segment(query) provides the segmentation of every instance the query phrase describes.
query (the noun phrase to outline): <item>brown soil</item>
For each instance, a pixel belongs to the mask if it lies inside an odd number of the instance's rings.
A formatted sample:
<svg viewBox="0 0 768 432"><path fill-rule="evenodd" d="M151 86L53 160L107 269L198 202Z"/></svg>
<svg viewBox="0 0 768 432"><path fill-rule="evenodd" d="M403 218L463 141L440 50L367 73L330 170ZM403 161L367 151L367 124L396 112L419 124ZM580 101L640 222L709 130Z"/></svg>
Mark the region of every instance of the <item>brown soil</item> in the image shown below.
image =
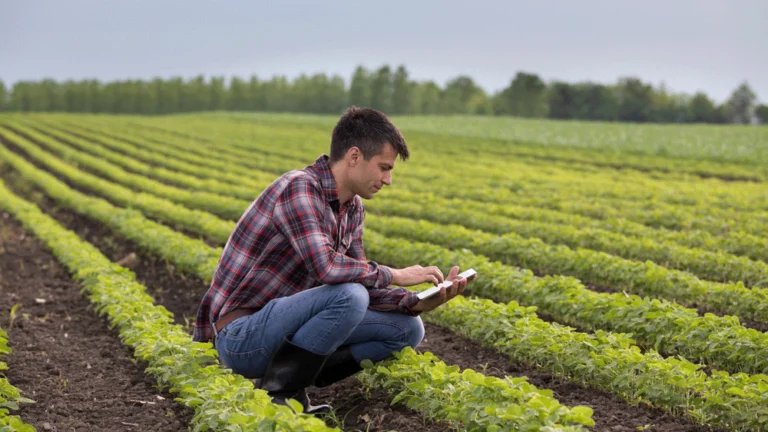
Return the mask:
<svg viewBox="0 0 768 432"><path fill-rule="evenodd" d="M175 431L185 430L191 417L191 411L174 402L172 395L157 391L151 378L143 372L145 365L133 359L132 351L121 343L115 330L110 330L105 319L97 316L68 273L39 241L25 233L21 225L6 213L0 214L0 325L9 332L9 344L13 351L7 360L9 368L6 375L10 382L21 390L23 395L37 402L33 404L23 404L16 414L40 431L143 431L152 430ZM10 326L10 310L16 304L20 305Z"/></svg>

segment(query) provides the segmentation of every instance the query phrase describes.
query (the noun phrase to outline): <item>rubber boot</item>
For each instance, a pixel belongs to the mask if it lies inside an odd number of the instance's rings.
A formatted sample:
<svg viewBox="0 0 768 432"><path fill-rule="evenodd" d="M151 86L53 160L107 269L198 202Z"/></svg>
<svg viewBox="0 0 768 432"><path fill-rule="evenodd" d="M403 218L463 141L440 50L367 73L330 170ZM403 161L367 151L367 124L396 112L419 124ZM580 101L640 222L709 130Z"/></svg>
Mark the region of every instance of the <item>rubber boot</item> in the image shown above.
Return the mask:
<svg viewBox="0 0 768 432"><path fill-rule="evenodd" d="M287 405L286 400L293 398L302 404L305 413L312 414L318 414L330 412L330 406L326 405L312 406L304 389L312 384L329 356L315 354L292 343L288 335L285 338L272 357L263 377L260 381L260 388L266 391L271 396L274 403L278 404Z"/></svg>
<svg viewBox="0 0 768 432"><path fill-rule="evenodd" d="M314 384L317 387L325 387L355 374L363 369L353 356L349 345L338 348L335 352L330 355L325 364L316 378Z"/></svg>

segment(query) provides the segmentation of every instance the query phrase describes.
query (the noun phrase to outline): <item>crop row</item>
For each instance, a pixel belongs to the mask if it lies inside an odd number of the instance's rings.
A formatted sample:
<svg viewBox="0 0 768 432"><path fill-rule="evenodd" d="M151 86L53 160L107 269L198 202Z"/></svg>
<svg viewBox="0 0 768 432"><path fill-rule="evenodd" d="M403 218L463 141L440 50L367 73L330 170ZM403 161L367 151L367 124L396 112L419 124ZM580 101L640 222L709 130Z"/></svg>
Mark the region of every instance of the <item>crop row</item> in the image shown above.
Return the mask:
<svg viewBox="0 0 768 432"><path fill-rule="evenodd" d="M620 192L601 181L610 176L613 171L593 170L601 175L593 177L579 178L572 177L573 171L585 166L577 164L563 164L567 169L547 170L548 185L557 182L558 190L581 195L628 200L656 198L670 204L683 205L703 204L737 208L741 210L768 209L768 200L757 185L745 184L736 187L733 183L697 178L692 181L679 181L672 176L663 176L660 181L646 174L632 173L629 169L614 173L627 181ZM201 117L196 119L163 119L162 124L149 119L120 120L109 123L109 129L122 128L132 134L146 130L158 137L203 141L213 144L227 138L224 144L229 149L251 151L271 148L270 144L284 139L292 141L290 146L279 145L281 155L300 158L308 151L316 151L320 145L325 146L330 128L307 127L307 125L260 122L245 125L241 122L225 121L215 117ZM520 158L517 150L520 146L501 146L492 142L444 136L435 141L432 135L417 134L411 141L424 152L432 153L422 164L431 168L456 168L451 163L457 163L457 156L464 155L467 148L473 148L473 160L484 167L481 173L465 172L463 177L484 179L502 174L500 178L524 180L519 170L508 171L510 161L527 172L528 167L554 167L549 158ZM525 181L519 184L522 188L539 186L540 182ZM89 125L88 118L71 118L81 125ZM699 195L697 187L706 187L711 193ZM432 169L431 177L444 175L438 170ZM100 127L97 123L90 122L90 127Z"/></svg>
<svg viewBox="0 0 768 432"><path fill-rule="evenodd" d="M13 195L0 183L0 205L22 223L24 227L44 243L82 286L99 314L106 315L111 323L118 328L122 341L134 349L134 356L148 363L147 372L155 376L159 384L178 394L177 400L196 411L192 421L195 431L215 430L233 425L229 430L242 430L249 428L312 431L330 430L324 423L312 416L297 416L289 407L272 404L266 392L254 389L251 381L213 364L216 353L209 343L196 343L181 325L173 325L171 312L161 306L155 305L143 286L136 281L133 273L110 261L97 249L41 212L36 206ZM135 220L125 219L122 225L135 229L145 228L134 224Z"/></svg>
<svg viewBox="0 0 768 432"><path fill-rule="evenodd" d="M492 287L474 288L472 294L501 301L518 301L524 304L536 306L544 313L561 322L578 327L632 333L641 345L669 354L679 355L733 372L764 373L768 371L768 334L741 326L736 316L720 317L710 313L700 316L695 311L664 300L652 300L622 293L597 293L586 288L575 278L563 276L536 277L530 270L518 269L473 253L466 249L467 241L463 233L442 228L427 229L427 224L404 220L390 220L385 223L375 223L376 229L386 235L431 242L437 252L444 249L438 245L458 247L452 261L504 282ZM430 262L431 255L424 255L417 264L447 266L445 262ZM494 244L500 251L509 246L500 241Z"/></svg>
<svg viewBox="0 0 768 432"><path fill-rule="evenodd" d="M685 304L698 304L719 312L735 314L741 317L762 322L768 322L768 291L756 288L748 289L739 283L727 285L702 281L687 273L670 270L650 262L642 263L584 249L573 250L546 244L537 239L522 239L516 232L553 240L540 233L557 232L558 226L499 219L509 233L500 237L478 231L472 232L460 226L428 225L421 234L452 231L456 242L452 246L465 245L492 258L530 268L541 273L555 273L572 275L594 284L612 284L614 288L679 302ZM80 171L43 152L12 133L5 135L36 159L76 184L99 193L120 205L140 208L149 216L158 217L197 233L206 235L223 243L231 231L233 225L200 210L190 210L167 200L143 193L135 193L124 187ZM424 217L443 223L451 223L471 221L472 226L494 218L451 208L442 209L438 203L429 208L404 200L392 200L383 204L372 201L367 207L371 211L418 219ZM130 178L129 185L152 186L146 190L166 196L182 204L189 203L183 193L140 176L129 174L97 158L76 152L52 140L48 145L58 150L65 159L75 158L76 162L82 163L117 180ZM225 208L235 210L224 214L233 220L249 203L232 201ZM376 226L378 218L371 213L368 223ZM47 141L46 137L30 132L33 137ZM562 227L560 231L568 234L568 227ZM531 234L529 227L539 228ZM208 204L198 207L208 209Z"/></svg>
<svg viewBox="0 0 768 432"><path fill-rule="evenodd" d="M586 431L583 426L594 426L591 408L584 406L570 408L561 404L552 396L552 390L541 390L527 382L527 378L498 378L487 376L470 369L460 370L459 366L448 366L430 352L419 354L409 346L394 354L394 358L374 364L369 360L363 361L364 372L357 376L366 388L384 389L393 397L392 403L400 402L432 419L447 421L459 430L476 431L508 431L533 430L562 431Z"/></svg>
<svg viewBox="0 0 768 432"><path fill-rule="evenodd" d="M390 251L388 256L382 256L383 259L391 259L392 256L402 256L403 251L407 251L414 256L423 256L425 250L418 249L418 245L409 244L401 240L386 240L376 236L375 232L369 231L368 237L372 238L374 241L368 241L369 248L374 253L378 255L383 255L382 251L386 250ZM162 250L151 244L159 242L167 243L172 246L178 246L166 249L166 251L176 249L184 249L193 255L206 256L205 249L210 249L209 247L199 243L196 245L197 250L192 248L196 247L186 243L183 235L177 233L175 236L171 236L159 239L149 236L145 236L140 239L134 239L134 241L140 242L142 247L152 250L160 250L162 254ZM754 382L754 386L758 386L761 381L752 377L748 378L753 381L748 381L743 375L739 375L740 379L733 378L734 381L720 382L724 385L727 384L729 390L735 383L741 385L746 396L729 395L722 403L731 405L738 404L744 407L750 407L754 402L754 392L747 384ZM177 255L161 255L182 269L189 269L189 266L184 266L182 261L177 261L180 257ZM685 396L691 394L695 394L696 389L689 389L681 394L679 389L678 394L675 398L685 402L681 402L680 407L684 403L693 404L690 400L685 401ZM708 404L708 408L698 408L690 413L707 410L716 412L715 407L719 406L713 397L709 402L703 401ZM114 229L123 233L132 231L131 226L135 221L127 221ZM476 314L480 313L484 310L493 310L493 303L489 302L476 307L473 313ZM637 381L630 384L632 386L636 386L653 385L655 389L659 387L658 381ZM551 346L550 341L545 340L541 340L538 346L538 351L543 352L547 350L546 346ZM431 246L422 246L422 248L427 247L427 253L435 254L435 250L450 254L450 252L440 248L436 248ZM735 414L731 413L727 420L720 419L720 421L727 421L731 424L736 424ZM650 393L651 387L646 390L637 390L633 393L637 396L646 393ZM466 310L454 312L458 315L470 316L470 312ZM618 338L623 341L621 346L628 345L632 340L622 337ZM518 330L517 333L511 333L508 335L518 337L527 333ZM696 382L689 377L685 380L678 380L678 384L686 382ZM596 350L601 351L605 351L606 346L597 344ZM710 413L709 416L713 418L720 418L725 414L716 414ZM81 201L96 201L95 199L86 197L81 197ZM539 362L533 357L529 357L527 362ZM97 217L98 215L87 214L89 210L84 210L84 213L91 217ZM661 399L656 398L653 403L662 404ZM118 213L126 210L112 209L113 213ZM573 341L578 345L583 345L583 341ZM146 221L146 225L153 225L152 222ZM487 283L482 279L476 282L483 283ZM49 181L56 182L56 180L49 177ZM672 365L666 367L676 370ZM634 348L636 355L638 354L637 348ZM200 273L199 269L197 275L203 277ZM89 209L86 206L78 208ZM653 396L648 396L643 399L651 398ZM382 374L386 374L386 371L381 371ZM748 412L754 412L754 408L749 408L753 410ZM664 364L665 360L659 360ZM434 391L427 388L424 390ZM690 369L690 365L685 367ZM711 387L716 387L713 383ZM508 415L505 410L504 415ZM395 368L399 370L400 366ZM727 378L727 375L721 375ZM451 305L459 303L451 303ZM448 311L452 309L444 309ZM451 415L459 415L455 413ZM535 341L535 338L530 339ZM693 370L697 369L694 366ZM614 338L613 341L618 340ZM724 393L728 395L731 393ZM671 396L665 395L669 398ZM360 378L365 380L366 378Z"/></svg>
<svg viewBox="0 0 768 432"><path fill-rule="evenodd" d="M0 374L0 431L17 432L35 432L35 428L31 425L27 424L17 415L10 415L10 410L19 410L19 403L35 403L30 399L21 396L20 390L12 385L5 377ZM12 349L8 345L8 334L2 329L0 329L0 372L4 371L8 369L7 365L1 358L12 353Z"/></svg>
<svg viewBox="0 0 768 432"><path fill-rule="evenodd" d="M6 126L22 135L28 137L61 155L63 160L72 151L65 153L66 144L98 157L94 158L81 157L80 160L93 161L99 158L129 172L140 174L146 177L157 179L169 185L187 186L192 189L214 193L227 194L238 198L252 200L257 194L257 188L274 180L275 175L261 171L236 169L224 171L213 167L203 168L199 165L174 159L170 154L157 152L107 138L91 138L85 139L48 128L43 132L14 123L7 122ZM200 156L196 157L192 156L191 159L199 163L211 159Z"/></svg>
<svg viewBox="0 0 768 432"><path fill-rule="evenodd" d="M724 231L715 236L702 229L678 231L663 228L655 229L639 223L618 218L597 219L570 213L536 207L542 202L521 199L512 204L508 203L500 204L461 199L462 208L518 219L527 219L617 232L621 234L647 239L651 238L695 248L700 248L715 252L722 251L738 255L743 255L756 260L768 261L768 239L740 231ZM743 273L739 266L755 266L743 261L737 261L737 267L733 271L735 275L730 274L732 268L724 261L733 261L734 257L720 256L713 257L723 265L713 265L708 262L699 267L688 264L689 254L680 255L673 245L653 245L647 242L639 247L639 251L630 255L621 255L628 258L651 259L657 261L664 260L690 271L700 271L699 275L717 280L744 280ZM243 175L256 176L257 185L242 178L234 186L230 186L230 194L249 200L251 189L241 187L244 183L258 188L265 181L263 173L248 169ZM160 154L153 156L143 155L146 151L122 144L120 151L126 152L154 164L166 165L167 157ZM615 243L611 241L602 246L594 245L584 246L616 254L617 249L630 253L625 247L606 249ZM223 176L227 173L207 172L202 175L215 176L218 180L231 181ZM121 146L116 140L91 137L111 146ZM197 155L194 162L207 166L206 158ZM653 257L643 255L650 246L655 248ZM430 192L428 200L447 200ZM167 151L172 152L174 148L182 149L179 143L174 143ZM389 194L401 192L408 184L400 186ZM186 167L185 172L194 173L195 167ZM270 164L253 163L263 169ZM564 244L571 244L583 241L577 239ZM757 281L766 280L759 275L755 275ZM163 181L174 181L165 175ZM474 190L489 189L484 185ZM197 171L213 171L202 169L198 166ZM190 143L186 143L186 148L190 149ZM413 190L426 190L422 187ZM157 173L153 176L159 176L163 173ZM700 262L697 256L694 260Z"/></svg>
<svg viewBox="0 0 768 432"><path fill-rule="evenodd" d="M573 276L593 285L676 302L685 305L698 305L715 312L734 315L754 321L768 323L768 290L756 287L748 288L742 283L720 283L701 280L690 273L671 269L651 261L633 261L603 252L581 248L579 244L565 246L550 244L566 236L587 235L570 227L509 220L501 220L507 228L501 236L467 227L475 225L485 229L484 222L493 217L467 213L454 207L445 208L438 206L425 207L416 203L402 200L384 205L368 205L367 226L384 231L388 229L399 230L404 226L413 231L415 236L455 248L465 248L512 265L528 268L539 274L557 274ZM594 241L607 240L594 233ZM562 232L561 238L546 234ZM388 215L380 218L377 214Z"/></svg>
<svg viewBox="0 0 768 432"><path fill-rule="evenodd" d="M373 201L366 206L370 209L391 214L403 214L403 206L409 206L408 215L416 211L421 214L415 217L426 217L440 222L463 223L468 226L500 233L512 231L526 237L539 238L547 242L575 247L584 247L636 260L650 260L662 266L689 271L700 277L713 280L734 281L737 290L743 285L751 286L768 280L768 264L716 251L693 250L670 242L660 242L651 238L633 238L601 229L577 229L569 226L528 220L511 220L487 215L487 209L470 209L471 204L462 204L462 210L449 209L444 212L429 211L416 204L422 197L409 192L395 191L393 196L383 198L381 202ZM199 201L211 198L206 192L221 193L241 198L254 194L253 189L226 185L213 180L202 182L190 176L157 170L150 166L112 152L92 143L72 137L60 137L58 133L52 132L57 137L99 156L99 158L75 151L52 139L29 129L16 126L18 130L51 148L66 160L71 159L107 177L161 196L176 197L181 203L200 209ZM181 185L188 189L203 188L202 197L190 197L190 193L156 183L143 176L130 175L114 164L105 162L102 158L130 168L132 172L149 173L165 181ZM248 205L247 201L220 204L226 200L216 196L219 204L216 214L235 220ZM252 178L249 184L262 188L272 180L268 177L257 180ZM442 200L430 200L436 209L442 207ZM724 312L738 313L738 309L723 309ZM526 215L530 220L533 215L530 210Z"/></svg>
<svg viewBox="0 0 768 432"><path fill-rule="evenodd" d="M537 207L522 199L512 203L499 204L491 202L478 202L471 199L457 198L450 200L432 193L419 192L420 196L412 199L459 203L465 209L518 219L534 220L616 232L633 237L650 238L676 243L684 246L709 250L714 252L721 251L744 256L757 260L768 261L768 239L741 231L720 231L716 236L705 230L699 229L688 229L681 231L671 230L664 228L654 228L622 218L609 217L597 219L572 213ZM244 183L251 184L241 177L231 189L236 196L247 199L247 195L240 193L236 187ZM197 166L197 171L206 171L203 175L210 176L216 175L219 180L228 181L217 173ZM413 193L404 190L401 184L393 190L388 192L388 196L402 192ZM161 156L146 161L156 164L164 164L163 159L168 159ZM169 141L170 148L182 149L181 144ZM141 150L133 148L135 156L142 158ZM251 169L250 176L259 176L262 172L255 172ZM206 166L205 158L200 158L196 161ZM489 188L485 184L478 189L478 191ZM266 165L256 164L261 169L267 169ZM191 143L187 142L185 147L190 148ZM195 168L184 172L193 173ZM429 190L422 187L414 190ZM488 183L494 181L487 178ZM109 144L115 144L113 139Z"/></svg>
<svg viewBox="0 0 768 432"><path fill-rule="evenodd" d="M670 139L668 127L660 127L653 132L636 130L627 136L626 124L609 126L614 132L606 135L605 125L591 123L578 125L535 122L497 119L428 117L414 118L401 117L395 120L401 129L406 130L408 138L418 134L436 142L464 138L467 145L477 149L479 154L487 154L508 157L525 156L551 160L558 160L624 169L631 168L657 173L687 173L709 177L721 177L728 180L737 179L760 181L766 179L768 172L764 166L751 166L740 162L747 159L743 153L731 151L720 143L724 140L711 137L713 130L688 131ZM203 130L206 125L222 128L232 128L237 123L246 123L251 127L257 124L281 125L286 128L308 128L312 126L324 132L328 131L336 118L287 114L247 113L205 114L182 117L162 122L163 127L179 123L179 127L190 126L192 130ZM648 150L647 142L656 143L655 150L667 150L663 146L671 144L677 148L685 148L688 155L701 156L701 135L707 135L708 141L716 143L720 153L728 152L728 157L738 153L737 160L719 158L711 160L648 154L637 154L635 150L644 153ZM641 146L632 149L625 146L628 141ZM618 142L616 146L604 147L606 141ZM586 146L572 144L579 141L590 144ZM142 123L151 123L151 119L144 118ZM757 138L761 132L754 131L753 137ZM588 148L595 144L602 148ZM749 141L745 136L740 136L742 140ZM521 133L533 140L528 140Z"/></svg>
<svg viewBox="0 0 768 432"><path fill-rule="evenodd" d="M402 184L412 189L428 187L434 193L447 197L455 196L467 200L486 202L515 203L579 214L599 219L620 218L624 217L654 227L662 227L676 229L701 229L721 233L743 230L752 233L761 233L768 222L768 212L763 211L749 212L739 211L728 206L721 208L710 205L688 208L656 201L632 202L625 202L614 200L586 200L578 196L570 198L562 196L563 192L558 188L539 188L521 196L520 189L506 184L504 188L488 188L489 183L487 169L483 170L485 177L472 183L471 179L462 179L462 184L466 183L467 187L455 188L451 176L441 180L438 175L440 171L451 172L449 166L437 172L433 167L417 167L408 166L407 177ZM213 147L206 147L207 151L218 150L217 159L231 158L239 164L249 164L253 156L253 152L249 155L228 155L233 149L212 143ZM270 172L279 173L298 167L299 163L284 159L274 160L266 166ZM166 140L166 143L192 151L189 141ZM426 179L416 178L420 171ZM146 146L148 144L134 141L135 144Z"/></svg>
<svg viewBox="0 0 768 432"><path fill-rule="evenodd" d="M191 243L182 234L169 232L167 236L157 237L151 235L137 236L130 234L137 231L154 232L164 232L164 228L150 221L140 221L141 217L139 214L136 219L124 219L122 223L112 227L116 231L137 242L144 248L150 250L178 266L181 271L192 272L205 280L212 272L210 265L193 267L185 264L190 260L185 260L181 255L173 253L173 251L182 251L192 256L207 257L206 261L214 265L216 261L216 256L208 252L213 249L199 242ZM416 245L412 245L400 240L388 240L380 239L373 231L368 231L368 248L378 255L382 255L382 250L390 250L389 255L380 257L388 260L393 255L401 255L405 250L414 256L422 256L425 251L418 249ZM105 212L93 212L93 207L88 202L94 203L100 201L75 192L73 195L79 195L77 209L89 217L95 218L105 223L109 222ZM735 395L731 395L724 403L737 403L747 406L752 402L740 400L734 401ZM491 303L480 305L474 313L479 314L483 309L492 310ZM118 209L113 207L109 213L115 215L131 211ZM445 254L451 253L443 249L429 246L432 255L438 250ZM48 175L47 180L39 177L45 183L56 184L58 181ZM550 346L549 341L542 340L538 348L540 352L546 346ZM628 345L632 341L624 337L624 345ZM753 392L749 389L745 392L751 399ZM529 362L539 362L533 357L529 357ZM641 380L631 385L645 385ZM638 391L634 394L639 395L650 390ZM460 311L460 315L467 315L468 311ZM597 345L597 349L601 350L606 347ZM486 283L484 279L479 279L478 283ZM159 247L159 242L169 247ZM518 336L525 332L516 332ZM658 388L658 382L652 382ZM59 201L59 196L52 196ZM661 404L659 399L654 403ZM681 399L687 393L677 398ZM48 187L47 190L56 190ZM578 341L573 343L583 344ZM511 337L516 333L510 333ZM691 394L695 391L690 389ZM39 179L36 183L40 184Z"/></svg>
<svg viewBox="0 0 768 432"><path fill-rule="evenodd" d="M543 162L533 163L528 160L522 161L513 156L501 157L499 150L484 152L475 147L476 142L453 138L431 141L418 137L415 143L422 152L430 154L409 170L409 174L425 180L435 179L441 181L450 177L454 169L462 168L462 157L468 148L472 148L475 162L483 166L483 171L462 171L462 179L474 184L478 182L485 184L490 179L501 187L512 189L518 195L547 195L547 199L597 198L624 201L652 201L681 206L731 208L743 211L768 210L768 199L757 184L743 184L736 186L732 182L698 179L694 181L656 180L645 175L602 170L590 175L574 175L573 165L563 170ZM328 131L316 129L290 128L261 124L244 128L236 123L198 122L185 122L172 129L168 129L173 122L163 122L162 127L149 126L145 121L133 123L123 130L132 136L136 134L152 139L177 140L182 133L186 142L207 140L206 145L225 148L230 152L243 152L245 156L264 149L270 152L277 146L282 157L303 159L308 153L326 147ZM612 181L613 177L624 182L619 190ZM118 121L110 126L110 131L121 126ZM701 187L708 189L708 194L700 194ZM513 170L508 169L511 162L514 166Z"/></svg>
<svg viewBox="0 0 768 432"><path fill-rule="evenodd" d="M535 304L559 320L577 325L637 332L644 344L656 347L670 353L678 353L733 371L764 372L768 366L768 360L764 355L768 350L768 342L765 334L740 326L736 317L719 317L709 314L701 318L693 311L665 302L651 301L634 296L628 298L621 294L604 294L591 292L574 279L558 277L528 280L528 273L517 271L505 266L505 270L517 280L515 287L504 293L493 293L506 300L516 299L528 304ZM446 239L458 234L435 226L430 232L416 227L415 223L403 220L398 223L381 224L381 229L392 235L411 236L430 236L429 241L440 244L449 244ZM10 158L18 165L29 164L19 158ZM369 215L369 223L375 223L375 216ZM163 218L162 209L158 209L158 218ZM466 244L465 236L456 243ZM200 227L189 222L188 227ZM474 255L469 254L467 259L475 259ZM47 176L38 170L40 176ZM179 218L174 223L182 223Z"/></svg>
<svg viewBox="0 0 768 432"><path fill-rule="evenodd" d="M430 226L420 233L452 230L458 243L452 246L466 245L492 258L527 267L542 273L555 273L571 275L594 284L609 284L616 288L690 305L697 304L718 312L734 314L755 321L768 322L768 291L755 288L749 289L740 284L718 284L700 280L687 273L670 270L650 262L636 262L589 250L550 246L536 239L525 240L515 233L555 242L570 234L573 238L581 234L573 228L529 222L523 222L471 213L460 209L440 207L439 202L428 209L404 198L383 203L372 201L366 206L370 211L412 218L427 218L443 223L467 223L474 226L502 228L510 234L498 237L482 232L471 232L462 227ZM109 197L112 201L125 206L137 206L150 216L163 217L168 221L223 242L231 230L231 224L200 211L190 210L163 199L146 194L135 194L129 190L77 170L38 150L12 134L7 135L34 157L75 183ZM76 154L76 160L118 179L128 177L99 159L77 153L56 142L48 143L67 159L72 154ZM227 205L236 211L225 214L232 219L249 203L242 202ZM172 191L163 194L184 203L183 194ZM153 184L143 177L134 176L138 180L132 184ZM617 238L617 244L636 242L640 240ZM582 238L608 242L598 236L581 235ZM166 186L156 183L150 191L165 190ZM702 256L702 264L717 263L717 259L707 260ZM377 218L371 214L368 221L376 227ZM656 244L650 241L643 243L652 248ZM47 138L30 133L43 141ZM551 234L563 233L559 238Z"/></svg>
<svg viewBox="0 0 768 432"><path fill-rule="evenodd" d="M562 406L549 395L530 386L522 388L514 383L494 383L487 386L478 386L474 383L461 381L463 376L452 376L442 383L442 389L438 384L420 393L419 398L438 402L441 406L440 410L434 408L433 403L419 409L426 415L453 420L453 416L458 416L472 426L469 430L484 430L485 426L495 424L504 426L498 430L517 430L521 427L551 427L555 430L582 430L576 426L560 428L561 421L565 426L580 424L592 425L591 412L578 409L572 412L570 408ZM108 209L120 221L119 232L127 238L139 242L135 232L144 232L146 239L141 242L141 246L171 261L183 271L192 272L207 281L212 273L212 264L216 265L220 251L190 240L168 228L145 219L140 214L108 205L100 205L99 200L74 192L64 201L70 204L79 203L79 211L108 224L103 209ZM242 427L247 420L238 416L230 417L232 409L226 406L210 407L206 408L206 425L221 424L231 420ZM161 358L156 361L158 365L149 367L153 372L164 375L163 382L174 386L181 382L189 382L190 377L172 377L179 369L163 367L160 363L169 361ZM436 364L428 366L426 361L420 361L419 371L411 371L412 377L419 373L436 374L442 373L445 365ZM368 380L378 380L388 372L373 368L364 373ZM0 190L0 196L21 206L34 207L13 196L5 190ZM392 366L401 370L413 367L414 357L409 357L402 361L395 362ZM463 388L466 394L462 400L447 398L456 388ZM131 305L117 305L117 309L126 308L134 310L140 316L148 311L146 307L139 308ZM485 387L493 388L500 393L491 401L486 398L488 391ZM125 287L118 282L103 288L122 291ZM166 350L171 348L147 346L146 351ZM196 256L202 258L202 265L190 265ZM208 350L205 357L215 356L215 351ZM159 327L157 323L152 323L146 331ZM216 380L218 374L210 373L210 380ZM145 334L135 335L138 343ZM56 223L47 218L47 224ZM86 252L95 254L92 248ZM293 430L319 430L320 429L298 429ZM68 244L72 248L78 245ZM155 236L156 232L164 235Z"/></svg>
<svg viewBox="0 0 768 432"><path fill-rule="evenodd" d="M513 360L536 366L567 379L607 390L632 403L646 403L677 415L687 415L702 423L712 423L727 427L745 427L759 425L768 421L768 376L762 374L750 375L742 373L732 375L722 371L713 371L709 377L701 365L694 364L684 359L664 358L653 349L641 352L628 335L598 331L592 334L578 332L568 327L543 321L534 314L536 307L522 307L513 301L506 304L495 303L491 300L459 296L441 307L421 316L424 320L450 328L457 333L503 352ZM447 263L463 262L457 253L438 248L429 244L388 237L368 229L366 251L373 259L396 266L405 266L414 261L423 260L443 265ZM483 273L471 285L472 293L487 286L498 286L504 282Z"/></svg>

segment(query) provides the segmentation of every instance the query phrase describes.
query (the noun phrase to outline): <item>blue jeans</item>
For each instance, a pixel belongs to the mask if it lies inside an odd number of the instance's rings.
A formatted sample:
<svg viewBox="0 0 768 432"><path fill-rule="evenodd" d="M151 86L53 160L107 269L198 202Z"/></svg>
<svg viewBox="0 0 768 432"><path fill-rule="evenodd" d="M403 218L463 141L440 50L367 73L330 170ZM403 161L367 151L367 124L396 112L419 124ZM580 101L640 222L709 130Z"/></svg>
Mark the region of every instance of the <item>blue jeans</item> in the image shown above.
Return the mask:
<svg viewBox="0 0 768 432"><path fill-rule="evenodd" d="M236 319L216 333L215 345L221 361L227 367L247 378L259 378L263 376L272 355L287 335L293 334L291 342L315 354L326 355L333 353L339 346L350 345L353 357L359 363L366 359L376 362L385 359L406 346L417 347L424 337L424 327L420 318L396 312L382 312L368 309L369 295L365 287L355 282L335 285L324 285L289 296L272 300L256 313Z"/></svg>

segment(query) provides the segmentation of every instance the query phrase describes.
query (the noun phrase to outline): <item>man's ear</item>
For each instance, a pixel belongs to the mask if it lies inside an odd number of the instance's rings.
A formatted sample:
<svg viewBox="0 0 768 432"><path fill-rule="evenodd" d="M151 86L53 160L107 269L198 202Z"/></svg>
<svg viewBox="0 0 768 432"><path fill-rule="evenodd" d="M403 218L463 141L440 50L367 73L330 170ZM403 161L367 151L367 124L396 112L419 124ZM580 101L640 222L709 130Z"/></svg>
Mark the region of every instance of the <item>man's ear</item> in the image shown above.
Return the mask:
<svg viewBox="0 0 768 432"><path fill-rule="evenodd" d="M352 147L348 150L349 162L350 166L354 167L355 166L362 160L362 154L359 148L357 147Z"/></svg>

